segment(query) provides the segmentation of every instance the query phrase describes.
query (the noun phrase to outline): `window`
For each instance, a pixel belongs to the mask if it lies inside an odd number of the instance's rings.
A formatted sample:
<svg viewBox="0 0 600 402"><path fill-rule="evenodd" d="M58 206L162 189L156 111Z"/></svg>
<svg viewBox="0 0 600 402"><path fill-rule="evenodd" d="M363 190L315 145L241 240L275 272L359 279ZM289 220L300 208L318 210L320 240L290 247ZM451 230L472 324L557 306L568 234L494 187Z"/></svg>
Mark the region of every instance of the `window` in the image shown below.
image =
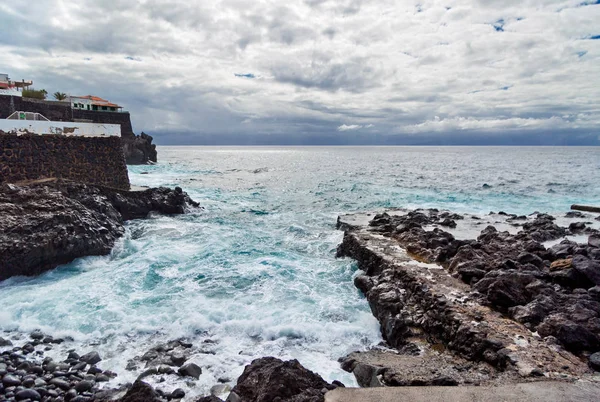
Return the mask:
<svg viewBox="0 0 600 402"><path fill-rule="evenodd" d="M92 108L95 112L96 111L98 110L98 106L97 105L93 105Z"/></svg>
<svg viewBox="0 0 600 402"><path fill-rule="evenodd" d="M107 110L107 107L106 106L102 106L102 110L105 111Z"/></svg>
<svg viewBox="0 0 600 402"><path fill-rule="evenodd" d="M90 105L88 104L87 106L87 110L90 110Z"/></svg>
<svg viewBox="0 0 600 402"><path fill-rule="evenodd" d="M111 107L110 110L114 112L115 110L116 112L116 108L115 107Z"/></svg>

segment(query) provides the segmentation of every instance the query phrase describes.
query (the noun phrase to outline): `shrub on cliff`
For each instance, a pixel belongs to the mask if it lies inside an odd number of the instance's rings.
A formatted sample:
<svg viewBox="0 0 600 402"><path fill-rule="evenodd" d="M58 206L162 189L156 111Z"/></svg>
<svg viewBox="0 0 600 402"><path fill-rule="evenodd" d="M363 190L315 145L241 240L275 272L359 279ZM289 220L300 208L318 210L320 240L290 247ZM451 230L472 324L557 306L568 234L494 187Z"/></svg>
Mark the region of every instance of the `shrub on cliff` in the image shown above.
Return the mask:
<svg viewBox="0 0 600 402"><path fill-rule="evenodd" d="M45 89L37 90L33 88L28 88L30 89L23 89L22 96L25 98L30 98L42 100L46 99L48 93Z"/></svg>

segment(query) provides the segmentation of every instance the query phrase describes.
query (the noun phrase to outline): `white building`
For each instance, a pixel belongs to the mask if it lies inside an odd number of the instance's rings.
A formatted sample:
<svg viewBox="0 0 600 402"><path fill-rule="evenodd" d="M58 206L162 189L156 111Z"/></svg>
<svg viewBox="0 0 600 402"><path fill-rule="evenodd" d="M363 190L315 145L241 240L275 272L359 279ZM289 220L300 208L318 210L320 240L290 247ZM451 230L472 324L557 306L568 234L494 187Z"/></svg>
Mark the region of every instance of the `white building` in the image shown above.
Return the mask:
<svg viewBox="0 0 600 402"><path fill-rule="evenodd" d="M72 109L81 110L98 111L121 112L122 106L112 103L102 98L90 95L85 96L72 96L68 97L69 102L70 101Z"/></svg>

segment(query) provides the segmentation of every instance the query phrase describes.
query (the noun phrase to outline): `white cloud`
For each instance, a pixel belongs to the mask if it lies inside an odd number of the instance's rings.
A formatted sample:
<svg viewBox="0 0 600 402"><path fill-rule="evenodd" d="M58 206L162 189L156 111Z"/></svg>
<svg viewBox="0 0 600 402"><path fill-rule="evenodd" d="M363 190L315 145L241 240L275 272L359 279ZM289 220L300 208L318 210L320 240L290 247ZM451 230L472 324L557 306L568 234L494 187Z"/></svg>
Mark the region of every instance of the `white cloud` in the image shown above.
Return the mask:
<svg viewBox="0 0 600 402"><path fill-rule="evenodd" d="M344 124L337 127L337 130L341 132L345 131L349 131L356 130L363 128L363 126L361 125L348 125Z"/></svg>
<svg viewBox="0 0 600 402"><path fill-rule="evenodd" d="M598 129L600 119L600 40L582 39L599 35L600 5L581 6L582 0L509 0L505 1L473 0L383 0L375 2L356 0L292 0L284 3L274 0L259 0L250 3L239 0L116 0L109 2L79 0L76 6L62 0L39 0L33 8L29 3L0 0L0 51L3 55L0 69L17 79L33 79L38 87L80 94L95 93L125 105L133 114L136 131L178 131L249 134L286 132L291 136L359 130L376 126L378 131L392 134L479 130L498 132L505 130L557 130ZM258 79L241 79L234 74L252 74Z"/></svg>

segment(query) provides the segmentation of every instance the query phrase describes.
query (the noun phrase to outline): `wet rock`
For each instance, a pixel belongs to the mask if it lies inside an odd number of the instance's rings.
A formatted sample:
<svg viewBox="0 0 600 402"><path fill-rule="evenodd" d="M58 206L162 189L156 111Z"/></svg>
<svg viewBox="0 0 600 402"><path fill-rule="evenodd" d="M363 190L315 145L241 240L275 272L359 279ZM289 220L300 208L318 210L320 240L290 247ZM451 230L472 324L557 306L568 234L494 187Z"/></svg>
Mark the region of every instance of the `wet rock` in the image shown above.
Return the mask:
<svg viewBox="0 0 600 402"><path fill-rule="evenodd" d="M232 391L244 402L265 402L280 401L309 402L324 401L324 395L320 390L336 388L326 382L318 375L304 368L297 360L293 360L285 362L272 357L265 357L254 361L245 368Z"/></svg>
<svg viewBox="0 0 600 402"><path fill-rule="evenodd" d="M15 275L35 275L83 256L108 254L116 241L124 232L123 221L145 217L152 211L168 214L182 214L188 206L198 206L180 189L156 188L138 192L126 192L68 182L58 182L26 186L20 186L4 184L0 185L0 203L4 206L0 210L0 260L0 281ZM40 227L48 229L40 231Z"/></svg>
<svg viewBox="0 0 600 402"><path fill-rule="evenodd" d="M573 222L569 224L569 230L573 233L578 233L584 231L586 228L586 224L583 222Z"/></svg>
<svg viewBox="0 0 600 402"><path fill-rule="evenodd" d="M588 244L590 247L599 248L600 248L600 235L596 234L589 236L588 240Z"/></svg>
<svg viewBox="0 0 600 402"><path fill-rule="evenodd" d="M16 392L15 397L17 401L27 400L28 399L32 401L40 401L41 397L40 393L35 390L31 389L27 389Z"/></svg>
<svg viewBox="0 0 600 402"><path fill-rule="evenodd" d="M94 382L85 380L82 380L84 381L80 381L75 387L75 390L80 393L82 393L88 391L92 389L94 385Z"/></svg>
<svg viewBox="0 0 600 402"><path fill-rule="evenodd" d="M184 397L185 396L185 392L183 389L179 388L176 388L170 395L170 399L180 399Z"/></svg>
<svg viewBox="0 0 600 402"><path fill-rule="evenodd" d="M187 376L192 377L198 379L202 373L202 370L197 364L193 363L187 363L182 366L178 369L178 373L182 376Z"/></svg>
<svg viewBox="0 0 600 402"><path fill-rule="evenodd" d="M11 346L13 345L11 341L0 337L0 347Z"/></svg>
<svg viewBox="0 0 600 402"><path fill-rule="evenodd" d="M88 364L93 365L97 364L98 363L102 360L98 352L94 351L92 351L80 357L79 360Z"/></svg>
<svg viewBox="0 0 600 402"><path fill-rule="evenodd" d="M219 396L227 393L231 391L231 387L227 384L218 384L211 387L210 392L212 396Z"/></svg>
<svg viewBox="0 0 600 402"><path fill-rule="evenodd" d="M155 390L149 385L141 381L136 381L131 388L125 395L125 396L118 401L122 402L162 402Z"/></svg>
<svg viewBox="0 0 600 402"><path fill-rule="evenodd" d="M2 382L5 388L13 387L14 386L18 386L21 384L21 380L17 377L13 375L9 374L8 374L3 377Z"/></svg>
<svg viewBox="0 0 600 402"><path fill-rule="evenodd" d="M600 371L600 352L596 352L590 356L589 361L590 367L597 371Z"/></svg>
<svg viewBox="0 0 600 402"><path fill-rule="evenodd" d="M49 384L54 385L59 388L66 391L70 389L70 385L69 382L63 379L59 378L52 378L54 379L50 380Z"/></svg>

